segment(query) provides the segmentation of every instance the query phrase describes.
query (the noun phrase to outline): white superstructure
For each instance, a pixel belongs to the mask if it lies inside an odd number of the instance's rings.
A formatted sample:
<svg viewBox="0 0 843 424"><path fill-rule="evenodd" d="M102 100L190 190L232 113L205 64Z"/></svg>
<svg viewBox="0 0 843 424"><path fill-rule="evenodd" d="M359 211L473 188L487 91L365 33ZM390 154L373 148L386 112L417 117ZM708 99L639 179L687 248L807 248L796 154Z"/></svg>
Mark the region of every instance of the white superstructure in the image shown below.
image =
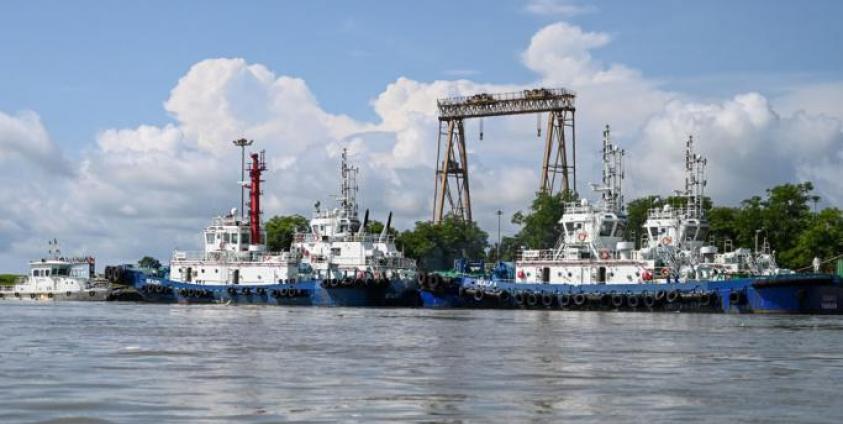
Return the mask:
<svg viewBox="0 0 843 424"><path fill-rule="evenodd" d="M381 234L367 234L368 209L361 224L359 218L356 197L358 189L356 180L358 169L348 164L347 152L343 149L341 167L341 188L337 207L327 210L321 210L320 203L316 203L310 224L310 228L295 235L292 250L301 257L303 262L311 267L319 279L377 279L382 276L390 279L415 280L416 262L407 258L396 248L393 237L388 234L391 221L391 212Z"/></svg>
<svg viewBox="0 0 843 424"><path fill-rule="evenodd" d="M603 166L601 183L592 185L592 190L600 195L599 204L593 204L584 199L577 202L566 203L560 223L563 231L555 249L533 250L523 250L516 262L516 282L523 283L592 284L630 283L643 282L652 278L652 261L642 260L634 249L634 244L623 240L627 219L623 204L622 185L624 176L623 163L624 151L611 142L609 126L603 132Z"/></svg>
<svg viewBox="0 0 843 424"><path fill-rule="evenodd" d="M740 248L719 254L718 248L707 241L710 229L704 206L704 190L707 183L705 175L706 159L695 152L693 136L689 136L685 145L685 188L675 193L680 200L681 206L675 207L668 205L650 210L643 228L645 234L644 245L640 251L641 258L652 260L663 266L661 273L669 273L671 278L690 279L715 279L733 275L770 275L789 272L778 267L765 239L762 250L755 252L747 248Z"/></svg>
<svg viewBox="0 0 843 424"><path fill-rule="evenodd" d="M189 282L201 284L223 285L244 283L253 284L268 284L288 282L303 277L302 273L308 274L306 269L299 270L297 255L287 252L267 252L264 244L251 243L250 224L239 217L236 210L232 210L229 214L214 218L203 234L203 242L204 250L198 252L174 251L170 263L170 279L179 282Z"/></svg>
<svg viewBox="0 0 843 424"><path fill-rule="evenodd" d="M199 252L174 251L170 264L170 279L174 281L209 285L266 284L289 283L310 277L310 268L301 265L296 252L268 252L264 243L266 235L262 225L260 204L261 188L261 174L266 168L263 152L250 154L251 162L247 170L251 181L242 183L249 191L249 207L248 216L238 215L237 210L233 208L228 214L214 218L203 234L203 250Z"/></svg>
<svg viewBox="0 0 843 424"><path fill-rule="evenodd" d="M624 151L611 143L608 125L603 136L603 174L601 184L593 185L593 191L600 194L600 202L594 205L585 200L565 204L561 222L563 233L555 249L537 250L523 250L515 263L515 278L518 283L591 284L621 284L727 278L733 275L767 275L789 272L778 268L766 242L762 251L756 252L744 248L720 254L716 247L706 242L709 230L703 202L704 196L706 159L695 152L692 136L686 141L685 162L685 188L676 193L681 200L682 207L665 206L651 209L643 226L644 233L642 249L635 251L635 243L623 240L626 221L622 193Z"/></svg>

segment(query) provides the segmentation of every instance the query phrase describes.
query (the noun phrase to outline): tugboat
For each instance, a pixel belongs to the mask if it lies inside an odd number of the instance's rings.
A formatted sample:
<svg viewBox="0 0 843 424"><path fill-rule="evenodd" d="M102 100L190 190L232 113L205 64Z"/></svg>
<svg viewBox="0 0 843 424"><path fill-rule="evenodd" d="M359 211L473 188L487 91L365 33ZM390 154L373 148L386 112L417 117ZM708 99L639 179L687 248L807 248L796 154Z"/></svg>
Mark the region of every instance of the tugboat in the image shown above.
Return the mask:
<svg viewBox="0 0 843 424"><path fill-rule="evenodd" d="M380 234L367 233L369 210L365 211L363 222L360 223L356 198L358 190L357 180L358 168L348 165L347 151L343 148L341 167L341 185L338 207L331 210L321 211L319 201L314 206L314 212L307 232L300 232L295 235L291 251L297 253L304 263L322 280L320 285L339 294L346 288L361 287L373 287L383 291L383 306L420 306L416 278L416 263L402 254L397 248L392 237L389 233L392 216L391 211Z"/></svg>
<svg viewBox="0 0 843 424"><path fill-rule="evenodd" d="M29 262L29 274L18 279L14 285L0 287L0 300L67 301L106 301L111 293L111 286L109 281L97 279L95 275L95 259L89 256L81 257L63 257L58 242L55 238L49 242L50 247L48 257Z"/></svg>
<svg viewBox="0 0 843 424"><path fill-rule="evenodd" d="M703 206L706 159L694 152L694 142L691 136L686 143L685 162L686 168L685 189L679 193L684 200L683 207L675 208L671 206L650 210L644 226L644 246L636 251L634 243L622 239L627 220L623 205L623 150L611 143L608 125L603 134L603 181L591 188L600 195L600 202L594 206L586 200L566 204L560 222L563 232L555 248L543 250L522 250L513 268L500 262L488 276L475 277L468 274L447 278L435 274L421 276L423 304L428 307L532 308L554 308L575 310L690 311L776 313L843 313L843 302L838 302L843 290L839 278L826 274L799 274L778 267L768 246L758 253L743 248L720 255L716 247L705 242L709 228Z"/></svg>
<svg viewBox="0 0 843 424"><path fill-rule="evenodd" d="M354 306L381 306L400 301L407 294L400 289L408 284L400 276L409 275L409 281L415 281L414 264L409 264L396 254L394 245L387 237L374 244L372 236L363 233L356 227L356 207L353 196L347 193L343 200L347 206L326 214L318 213L311 223L318 226L319 236L299 233L290 250L285 252L268 252L264 243L266 235L262 228L260 204L262 173L266 168L263 152L250 155L249 178L249 207L248 220L238 216L236 208L223 216L214 218L203 234L204 251L200 252L175 251L170 262L170 275L166 278L151 276L137 270L126 268L113 274L122 282L129 281L146 300L152 302L270 304L283 305ZM343 154L343 188L352 187L353 178ZM395 268L396 264L409 268Z"/></svg>

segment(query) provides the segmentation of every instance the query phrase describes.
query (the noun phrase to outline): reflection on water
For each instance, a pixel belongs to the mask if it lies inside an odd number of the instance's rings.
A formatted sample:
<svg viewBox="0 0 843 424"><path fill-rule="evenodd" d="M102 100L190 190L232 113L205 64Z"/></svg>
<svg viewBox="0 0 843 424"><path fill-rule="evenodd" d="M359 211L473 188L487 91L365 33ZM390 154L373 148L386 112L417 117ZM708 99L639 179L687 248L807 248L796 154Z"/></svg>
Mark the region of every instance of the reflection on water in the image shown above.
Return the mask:
<svg viewBox="0 0 843 424"><path fill-rule="evenodd" d="M681 420L783 422L837 422L843 414L838 383L843 381L843 318L534 311L440 311L384 309L352 309L63 303L47 304L4 303L0 305L0 388L4 398L0 408L0 422L41 421L86 417L101 422L197 422L362 421L394 420L409 421L592 421L675 422Z"/></svg>

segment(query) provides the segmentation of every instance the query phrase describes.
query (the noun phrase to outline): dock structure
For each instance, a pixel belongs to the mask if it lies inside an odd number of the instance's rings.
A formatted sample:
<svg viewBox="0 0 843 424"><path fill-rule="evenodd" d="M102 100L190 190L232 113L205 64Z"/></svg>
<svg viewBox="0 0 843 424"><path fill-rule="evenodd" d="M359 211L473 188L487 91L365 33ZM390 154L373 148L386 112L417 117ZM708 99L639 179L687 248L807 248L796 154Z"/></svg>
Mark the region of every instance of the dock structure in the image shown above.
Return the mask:
<svg viewBox="0 0 843 424"><path fill-rule="evenodd" d="M455 216L466 221L472 221L467 154L463 120L467 119L526 114L547 114L547 119L539 191L547 193L576 191L575 95L572 90L562 89L537 88L508 93L491 94L481 93L470 96L440 99L436 102L439 110L439 124L434 193L433 223L441 222L446 213L445 205L449 207L447 214ZM481 141L483 136L481 120ZM537 130L540 137L541 126ZM569 161L569 148L571 156Z"/></svg>

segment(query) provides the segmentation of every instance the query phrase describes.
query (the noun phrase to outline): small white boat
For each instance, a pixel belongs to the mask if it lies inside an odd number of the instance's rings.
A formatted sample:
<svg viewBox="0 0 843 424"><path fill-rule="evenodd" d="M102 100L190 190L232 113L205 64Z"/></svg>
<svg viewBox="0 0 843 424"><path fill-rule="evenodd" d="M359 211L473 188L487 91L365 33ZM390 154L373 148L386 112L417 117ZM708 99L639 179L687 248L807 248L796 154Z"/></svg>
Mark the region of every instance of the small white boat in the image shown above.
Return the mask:
<svg viewBox="0 0 843 424"><path fill-rule="evenodd" d="M31 300L42 301L63 300L86 301L106 301L111 292L111 285L107 280L95 278L95 259L91 257L62 257L56 241L51 241L50 258L44 258L30 262L29 275L20 277L13 285L0 287L0 300Z"/></svg>

